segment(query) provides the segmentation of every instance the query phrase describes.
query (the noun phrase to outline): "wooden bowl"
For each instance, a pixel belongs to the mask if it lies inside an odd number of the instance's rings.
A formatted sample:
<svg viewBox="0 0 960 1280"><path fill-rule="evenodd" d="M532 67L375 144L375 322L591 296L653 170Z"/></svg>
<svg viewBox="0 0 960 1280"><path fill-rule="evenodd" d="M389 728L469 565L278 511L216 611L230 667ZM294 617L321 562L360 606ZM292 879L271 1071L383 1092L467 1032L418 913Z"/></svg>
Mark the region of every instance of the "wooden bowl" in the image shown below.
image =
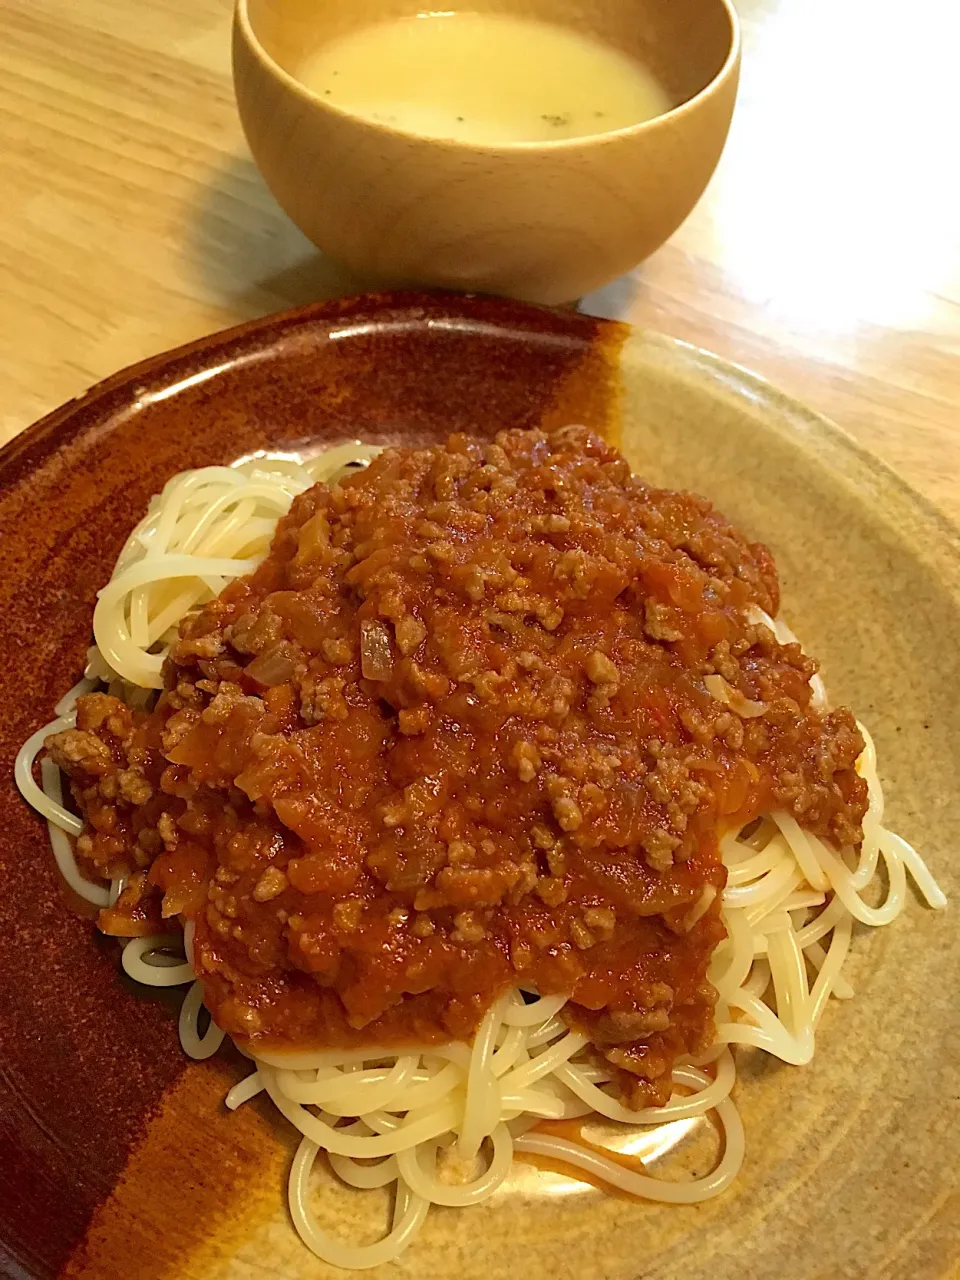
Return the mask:
<svg viewBox="0 0 960 1280"><path fill-rule="evenodd" d="M503 11L550 19L587 32L640 59L654 72L676 107L657 119L609 133L552 142L485 146L409 133L348 113L310 92L292 74L305 49L361 25L412 11L406 0L238 0L234 28L234 79L240 115L253 155L271 191L291 218L319 248L368 279L400 285L417 284L496 293L542 303L566 303L609 282L657 249L691 212L714 170L727 136L737 88L740 57L739 29L731 0L522 0L473 0L471 11Z"/></svg>

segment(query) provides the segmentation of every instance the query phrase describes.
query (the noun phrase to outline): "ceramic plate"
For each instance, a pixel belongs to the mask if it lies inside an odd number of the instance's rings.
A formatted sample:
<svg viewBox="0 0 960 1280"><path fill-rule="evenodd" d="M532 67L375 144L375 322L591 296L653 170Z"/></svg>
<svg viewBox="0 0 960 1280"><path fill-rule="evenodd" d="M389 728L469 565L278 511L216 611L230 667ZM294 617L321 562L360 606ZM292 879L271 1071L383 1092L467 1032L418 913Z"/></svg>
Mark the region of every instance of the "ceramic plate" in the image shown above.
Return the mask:
<svg viewBox="0 0 960 1280"><path fill-rule="evenodd" d="M278 316L196 344L118 375L35 426L0 454L0 544L3 548L0 716L0 1268L12 1277L171 1280L323 1279L337 1275L302 1248L285 1214L285 1176L294 1142L284 1123L256 1103L229 1115L221 1097L243 1071L236 1059L189 1065L178 1047L174 1003L122 979L115 946L78 915L56 877L41 824L13 790L14 752L81 672L95 594L148 499L174 472L282 445L353 438L423 443L459 429L489 434L503 426L587 422L606 431L647 479L704 492L741 528L772 546L784 580L784 612L822 663L832 698L851 704L876 736L892 825L918 846L953 902L948 912L933 914L916 900L889 930L856 938L850 972L857 998L832 1004L821 1027L814 1065L800 1070L741 1053L737 1096L747 1133L747 1163L727 1195L691 1209L637 1204L517 1163L512 1181L491 1203L468 1211L432 1210L422 1235L398 1264L369 1273L374 1277L557 1280L757 1280L904 1277L931 1280L955 1274L958 1249L958 984L960 689L960 559L957 535L925 503L829 424L745 373L687 346L610 323L489 300L405 295L355 299ZM330 1220L373 1237L381 1205L332 1188L323 1201Z"/></svg>

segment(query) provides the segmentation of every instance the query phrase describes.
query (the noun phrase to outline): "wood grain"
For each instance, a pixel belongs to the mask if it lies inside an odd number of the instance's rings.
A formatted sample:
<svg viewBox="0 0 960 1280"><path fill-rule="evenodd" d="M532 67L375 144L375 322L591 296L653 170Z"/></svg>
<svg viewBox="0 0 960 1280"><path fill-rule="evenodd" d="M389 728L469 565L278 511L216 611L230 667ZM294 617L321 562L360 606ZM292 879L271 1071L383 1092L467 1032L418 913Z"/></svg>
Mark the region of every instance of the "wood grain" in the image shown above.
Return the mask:
<svg viewBox="0 0 960 1280"><path fill-rule="evenodd" d="M701 344L758 371L836 420L954 518L960 517L960 172L954 158L960 95L952 61L960 36L960 9L946 0L916 0L909 8L884 0L740 0L745 29L743 85L728 149L705 199L675 238L636 273L588 300L586 306ZM230 0L6 0L0 8L0 316L0 438L8 438L46 411L123 365L242 319L356 288L363 284L322 259L272 202L247 154L236 117L229 75Z"/></svg>

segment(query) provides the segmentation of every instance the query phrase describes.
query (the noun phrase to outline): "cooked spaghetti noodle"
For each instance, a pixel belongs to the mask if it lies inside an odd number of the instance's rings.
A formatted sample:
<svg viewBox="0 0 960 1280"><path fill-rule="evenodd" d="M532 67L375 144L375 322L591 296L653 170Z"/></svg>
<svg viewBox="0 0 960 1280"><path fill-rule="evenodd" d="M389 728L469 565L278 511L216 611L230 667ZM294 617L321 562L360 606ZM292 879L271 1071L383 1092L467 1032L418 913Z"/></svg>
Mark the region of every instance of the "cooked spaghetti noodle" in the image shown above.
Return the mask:
<svg viewBox="0 0 960 1280"><path fill-rule="evenodd" d="M255 1053L253 1072L227 1094L230 1109L263 1092L303 1137L289 1175L292 1220L305 1244L327 1262L354 1270L396 1259L418 1232L432 1203L463 1208L488 1198L505 1179L515 1153L547 1158L640 1198L688 1205L721 1193L735 1179L744 1157L744 1133L730 1094L736 1076L731 1046L755 1047L795 1066L812 1061L817 1027L829 999L848 1000L854 993L842 973L856 922L873 927L889 924L905 908L907 872L931 907L942 908L946 901L916 851L883 826L884 803L873 742L861 725L865 747L855 765L869 795L859 852L833 849L783 809L774 809L720 840L727 876L721 904L726 937L714 950L708 974L717 992L715 1047L696 1061L678 1061L672 1068L673 1095L664 1106L625 1107L613 1086L616 1073L591 1056L588 1036L564 1022L565 996L538 996L521 983L498 998L483 1018L472 1042L324 1051ZM60 770L48 759L41 760L41 786L33 780L33 763L47 737L73 725L76 700L102 680L133 704L160 685L164 654L181 620L219 592L228 578L248 573L266 554L276 520L310 484L370 455L350 447L302 468L295 458L187 473L170 481L130 539L98 604L88 677L57 706L57 719L29 738L16 761L17 785L48 823L56 863L71 889L101 908L115 902L124 884L90 882L78 864L71 843L82 823L64 804ZM593 1148L536 1129L537 1121L571 1119L595 1113L624 1126L659 1126L712 1113L722 1133L722 1155L710 1174L685 1181L667 1181L628 1168ZM203 991L193 979L194 925L190 919L179 934L131 938L123 952L124 971L147 986L192 984L181 1009L180 1034L184 1050L196 1060L215 1054L224 1035L212 1020L202 1033ZM357 1188L397 1187L392 1223L384 1239L371 1246L346 1246L323 1232L311 1207L311 1172L322 1151L341 1180ZM747 720L759 708L718 675L704 682L709 694ZM754 618L783 644L797 643L784 623L754 606ZM708 885L685 917L688 929L714 907L715 891ZM816 674L810 681L816 710L827 711L825 688ZM884 879L887 887L879 907L869 902Z"/></svg>
<svg viewBox="0 0 960 1280"><path fill-rule="evenodd" d="M108 585L99 593L93 625L97 651L91 658L94 673L109 683L111 675L139 689L161 689L161 670L170 641L184 618L220 593L229 581L252 573L267 555L278 519L287 513L294 498L321 481L331 481L346 469L363 465L380 450L357 442L334 448L305 463L294 455L253 457L232 466L208 467L174 476L151 504L146 515L127 540Z"/></svg>

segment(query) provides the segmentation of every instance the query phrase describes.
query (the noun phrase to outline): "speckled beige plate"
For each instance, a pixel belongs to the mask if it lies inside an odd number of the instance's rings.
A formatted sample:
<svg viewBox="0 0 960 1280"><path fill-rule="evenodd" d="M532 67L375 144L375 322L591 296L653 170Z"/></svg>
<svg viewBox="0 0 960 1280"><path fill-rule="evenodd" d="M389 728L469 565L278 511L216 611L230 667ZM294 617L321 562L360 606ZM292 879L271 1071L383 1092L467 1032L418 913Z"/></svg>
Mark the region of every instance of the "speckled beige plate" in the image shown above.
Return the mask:
<svg viewBox="0 0 960 1280"><path fill-rule="evenodd" d="M958 769L960 765L960 538L925 503L830 424L741 371L679 343L596 321L481 300L393 297L316 308L207 342L122 376L40 426L15 454L0 457L0 535L43 503L86 547L64 587L67 539L51 534L41 556L15 558L0 604L21 611L2 658L46 626L45 671L28 698L7 684L8 747L43 703L70 683L82 652L84 615L137 506L169 471L306 436L423 439L472 420L484 432L506 420L555 423L575 416L609 428L638 472L655 481L701 491L775 553L784 583L784 612L822 663L831 696L852 705L876 736L891 823L921 849L953 904L935 915L913 895L904 917L879 934L857 934L850 970L857 998L829 1007L811 1067L796 1070L746 1053L739 1057L738 1101L747 1132L747 1160L735 1189L702 1207L674 1209L629 1202L518 1163L510 1186L478 1210L431 1212L422 1235L400 1263L367 1273L376 1278L488 1280L833 1280L840 1277L946 1280L960 1263L960 1041L960 912ZM17 1145L0 1178L0 1272L6 1251L11 1275L181 1280L323 1280L340 1274L311 1258L291 1231L282 1196L292 1138L264 1107L226 1116L218 1101L239 1070L236 1064L181 1068L168 1010L122 987L111 952L71 919L56 886L44 880L42 834L9 798L0 797L0 813L15 825L0 856L31 863L39 922L82 978L70 999L99 985L65 1033L66 1058L15 1020L19 989L29 983L33 1011L54 1010L61 973L1 951L0 1065L19 1082L24 1109L0 1114ZM331 1226L372 1235L385 1205L376 1196L327 1188L321 1202ZM97 1114L125 1139L85 1186L83 1152L97 1146ZM51 1187L61 1185L73 1226L54 1250L30 1232L56 1230ZM703 1129L670 1140L688 1164L702 1157ZM28 583L47 605L38 618L23 605ZM118 1065L141 1089L132 1101L117 1082ZM105 491L91 483L108 462L117 468ZM81 1144L70 1116L92 1115Z"/></svg>

